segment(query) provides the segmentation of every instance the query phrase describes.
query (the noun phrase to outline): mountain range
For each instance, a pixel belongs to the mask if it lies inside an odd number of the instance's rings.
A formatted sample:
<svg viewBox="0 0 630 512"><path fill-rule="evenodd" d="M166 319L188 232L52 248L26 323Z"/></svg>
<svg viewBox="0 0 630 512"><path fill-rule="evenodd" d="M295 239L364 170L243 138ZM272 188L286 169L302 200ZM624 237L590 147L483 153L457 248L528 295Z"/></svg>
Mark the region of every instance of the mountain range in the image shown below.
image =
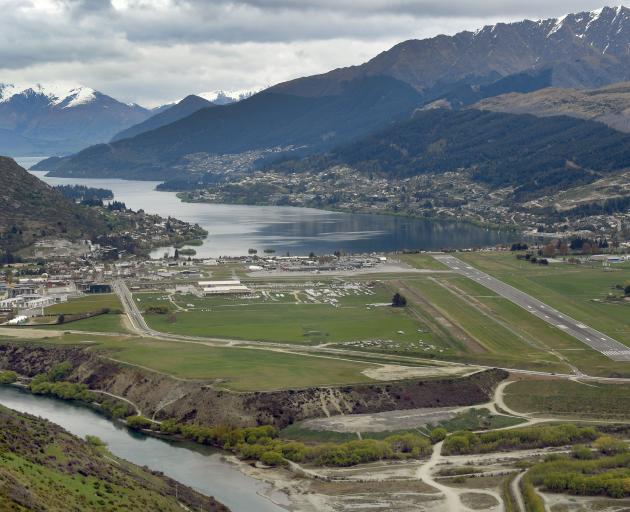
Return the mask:
<svg viewBox="0 0 630 512"><path fill-rule="evenodd" d="M154 115L143 121L119 132L112 137L112 142L128 138L132 138L139 134L153 130L172 123L184 118L194 113L203 108L208 108L216 105L208 100L196 95L190 95L179 102L162 109Z"/></svg>
<svg viewBox="0 0 630 512"><path fill-rule="evenodd" d="M253 91L217 91L188 96L179 102L163 105L150 110L135 104L126 104L91 88L78 85L68 86L57 84L18 85L0 83L0 153L12 156L63 155L74 153L91 145L130 137L176 121L193 113L199 109L215 105L225 105L239 101L252 95Z"/></svg>
<svg viewBox="0 0 630 512"><path fill-rule="evenodd" d="M473 32L467 31L451 36L442 35L429 39L404 41L363 64L279 84L235 104L202 109L177 121L127 139L117 140L111 144L93 146L71 157L44 162L39 167L60 176L124 176L123 168L129 171L127 176L139 179L159 179L186 171L186 156L195 153L220 154L275 148L307 154L324 151L411 117L416 110L438 107L457 109L471 105L486 98L513 92L529 93L549 87L593 88L630 79L630 10L624 7L595 10L546 20L495 24Z"/></svg>
<svg viewBox="0 0 630 512"><path fill-rule="evenodd" d="M436 100L454 93L475 92L478 87L490 85L511 76L526 73L538 78L541 72L547 71L546 86L569 87L596 87L630 79L630 55L627 48L630 43L630 9L623 7L605 7L596 11L571 14L562 17L536 21L525 20L520 22L490 25L474 32L465 31L452 36L440 35L429 39L405 41L380 54L364 64L335 70L325 74L302 78L273 86L275 91L305 96L320 96L338 93L344 82L367 76L382 75L390 76L410 85L420 92L426 101Z"/></svg>
<svg viewBox="0 0 630 512"><path fill-rule="evenodd" d="M31 86L22 85L0 84L0 153L15 156L28 156L58 154L65 154L77 151L89 145L109 140L114 134L127 127L145 120L152 115L150 111L137 105L131 105L120 102L91 88L79 86L66 87L54 84L46 85L39 84Z"/></svg>

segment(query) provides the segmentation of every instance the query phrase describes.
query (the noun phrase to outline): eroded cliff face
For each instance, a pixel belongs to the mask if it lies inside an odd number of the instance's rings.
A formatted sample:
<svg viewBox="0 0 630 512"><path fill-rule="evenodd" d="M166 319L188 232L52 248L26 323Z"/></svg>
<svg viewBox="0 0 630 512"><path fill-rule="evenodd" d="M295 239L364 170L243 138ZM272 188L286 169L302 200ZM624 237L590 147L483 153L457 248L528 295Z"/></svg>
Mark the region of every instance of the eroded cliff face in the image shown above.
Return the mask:
<svg viewBox="0 0 630 512"><path fill-rule="evenodd" d="M498 369L482 371L467 377L417 380L332 387L323 387L265 392L235 392L218 388L207 382L177 379L167 375L113 361L93 351L81 348L49 347L9 343L0 345L0 369L10 369L29 377L48 371L55 365L65 361L72 363L73 369L66 380L85 384L92 389L103 391L126 398L138 406L144 415L158 419L173 418L181 422L191 422L209 425L227 424L235 426L250 426L262 424L273 424L281 428L300 420L337 414L367 413L427 407L464 406L489 401L497 384L508 376L507 372Z"/></svg>

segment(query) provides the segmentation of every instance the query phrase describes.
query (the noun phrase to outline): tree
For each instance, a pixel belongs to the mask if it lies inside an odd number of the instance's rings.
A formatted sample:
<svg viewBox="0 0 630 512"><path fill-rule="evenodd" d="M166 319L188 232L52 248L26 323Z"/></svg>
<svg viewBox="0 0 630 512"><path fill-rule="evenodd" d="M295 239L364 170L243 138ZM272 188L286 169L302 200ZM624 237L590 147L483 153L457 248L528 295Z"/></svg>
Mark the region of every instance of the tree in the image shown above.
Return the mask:
<svg viewBox="0 0 630 512"><path fill-rule="evenodd" d="M18 380L18 376L16 372L7 370L8 371L0 371L0 384L10 384L17 381Z"/></svg>
<svg viewBox="0 0 630 512"><path fill-rule="evenodd" d="M176 247L174 254L174 259L179 259L179 252L177 248Z"/></svg>
<svg viewBox="0 0 630 512"><path fill-rule="evenodd" d="M130 416L125 419L128 427L138 430L150 428L154 423L150 420L138 415L133 415L135 416Z"/></svg>
<svg viewBox="0 0 630 512"><path fill-rule="evenodd" d="M555 256L556 252L556 244L552 242L549 242L543 249L543 256L548 257L546 258Z"/></svg>
<svg viewBox="0 0 630 512"><path fill-rule="evenodd" d="M446 429L442 427L437 427L432 430L431 431L429 435L430 438L432 443L437 443L445 439L448 433Z"/></svg>
<svg viewBox="0 0 630 512"><path fill-rule="evenodd" d="M281 466L286 464L285 460L281 453L274 451L265 451L260 457L260 461L264 464L268 466Z"/></svg>
<svg viewBox="0 0 630 512"><path fill-rule="evenodd" d="M404 307L407 305L407 301L405 297L399 293L395 293L392 299L392 306L395 307Z"/></svg>

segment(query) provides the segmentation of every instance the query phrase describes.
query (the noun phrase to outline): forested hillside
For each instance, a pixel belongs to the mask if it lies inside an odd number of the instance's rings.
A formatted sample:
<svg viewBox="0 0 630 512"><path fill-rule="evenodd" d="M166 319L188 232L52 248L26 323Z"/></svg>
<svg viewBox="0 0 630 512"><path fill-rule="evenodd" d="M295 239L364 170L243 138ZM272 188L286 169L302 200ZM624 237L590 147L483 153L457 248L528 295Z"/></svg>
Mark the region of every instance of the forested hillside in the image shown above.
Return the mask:
<svg viewBox="0 0 630 512"><path fill-rule="evenodd" d="M460 169L471 169L473 179L497 187L511 186L515 188L515 196L520 199L535 193L539 194L595 180L603 174L630 166L630 135L622 133L595 122L559 116L544 119L529 115L515 115L474 110L454 111L437 109L417 113L413 119L340 147L326 155L282 164L283 169L322 169L337 165L349 165L363 172L400 178L426 173L437 173Z"/></svg>

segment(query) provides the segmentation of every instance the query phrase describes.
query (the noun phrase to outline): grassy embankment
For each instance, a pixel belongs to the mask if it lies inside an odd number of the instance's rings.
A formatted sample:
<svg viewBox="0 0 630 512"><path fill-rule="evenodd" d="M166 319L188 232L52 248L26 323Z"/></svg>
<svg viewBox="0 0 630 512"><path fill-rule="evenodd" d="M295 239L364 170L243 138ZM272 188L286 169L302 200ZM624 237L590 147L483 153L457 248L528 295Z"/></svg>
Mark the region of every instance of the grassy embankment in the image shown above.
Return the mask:
<svg viewBox="0 0 630 512"><path fill-rule="evenodd" d="M571 417L605 419L630 421L630 385L624 384L585 384L571 381L553 380L538 380L534 381L520 381L510 384L505 390L505 402L512 409L519 412L537 413L541 415L565 415Z"/></svg>
<svg viewBox="0 0 630 512"><path fill-rule="evenodd" d="M180 484L177 489L174 481L159 476L114 456L95 438L90 438L88 443L79 439L48 421L15 412L0 406L0 510L14 511L41 510L56 512L71 510L100 510L104 511L141 510L182 511L182 505L197 509L202 506L204 510L227 510L212 499L203 497L184 487Z"/></svg>

